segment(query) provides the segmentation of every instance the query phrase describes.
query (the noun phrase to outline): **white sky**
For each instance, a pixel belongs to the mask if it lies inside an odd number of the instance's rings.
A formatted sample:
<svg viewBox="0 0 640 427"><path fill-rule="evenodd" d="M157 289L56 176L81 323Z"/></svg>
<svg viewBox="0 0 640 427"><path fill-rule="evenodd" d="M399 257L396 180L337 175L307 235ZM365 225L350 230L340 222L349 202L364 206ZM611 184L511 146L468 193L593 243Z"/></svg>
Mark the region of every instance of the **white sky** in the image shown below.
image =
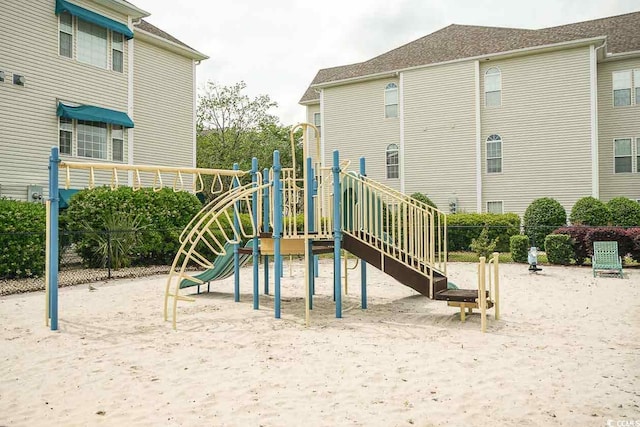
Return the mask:
<svg viewBox="0 0 640 427"><path fill-rule="evenodd" d="M366 1L334 0L313 1L309 0L129 0L137 6L151 13L147 20L197 50L209 56L197 69L198 88L209 80L228 86L244 79L249 95L267 94L280 105L273 113L280 117L282 124L291 125L304 119L304 109L298 101L319 69L363 61L395 48L453 23L460 24L530 28L535 29L632 12L640 10L640 0L394 0L370 0Z"/></svg>

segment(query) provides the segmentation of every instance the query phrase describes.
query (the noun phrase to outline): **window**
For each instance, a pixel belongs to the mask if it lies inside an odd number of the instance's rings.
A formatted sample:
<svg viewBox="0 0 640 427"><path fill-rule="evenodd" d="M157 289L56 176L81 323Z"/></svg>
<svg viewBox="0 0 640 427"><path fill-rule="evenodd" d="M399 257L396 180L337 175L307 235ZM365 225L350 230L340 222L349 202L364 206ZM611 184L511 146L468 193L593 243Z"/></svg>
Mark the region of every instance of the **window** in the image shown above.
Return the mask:
<svg viewBox="0 0 640 427"><path fill-rule="evenodd" d="M314 123L314 124L318 130L318 135L316 136L320 136L321 128L321 114L319 113L314 113L313 117Z"/></svg>
<svg viewBox="0 0 640 427"><path fill-rule="evenodd" d="M107 69L107 29L92 23L79 19L78 18L77 55L78 61L82 62Z"/></svg>
<svg viewBox="0 0 640 427"><path fill-rule="evenodd" d="M77 156L99 159L107 159L107 127L106 123L77 120Z"/></svg>
<svg viewBox="0 0 640 427"><path fill-rule="evenodd" d="M484 89L485 91L485 107L497 107L501 106L501 72L497 67L493 67L488 69L485 73Z"/></svg>
<svg viewBox="0 0 640 427"><path fill-rule="evenodd" d="M112 157L113 161L117 161L122 162L124 158L124 143L123 145L124 137L124 133L122 125L112 125Z"/></svg>
<svg viewBox="0 0 640 427"><path fill-rule="evenodd" d="M387 146L386 153L386 163L387 179L395 179L399 178L399 149L397 144L391 144Z"/></svg>
<svg viewBox="0 0 640 427"><path fill-rule="evenodd" d="M615 139L614 142L614 173L628 173L632 172L632 152L631 139Z"/></svg>
<svg viewBox="0 0 640 427"><path fill-rule="evenodd" d="M113 71L123 72L123 43L124 37L121 33L113 32L112 35L112 67Z"/></svg>
<svg viewBox="0 0 640 427"><path fill-rule="evenodd" d="M496 134L489 136L486 141L487 163L487 173L498 173L502 172L502 141L500 136Z"/></svg>
<svg viewBox="0 0 640 427"><path fill-rule="evenodd" d="M385 118L393 118L398 117L398 86L394 83L389 83L385 89Z"/></svg>
<svg viewBox="0 0 640 427"><path fill-rule="evenodd" d="M631 71L620 71L616 72L613 72L613 90L614 106L626 106L631 105L631 95L632 79L632 75Z"/></svg>
<svg viewBox="0 0 640 427"><path fill-rule="evenodd" d="M72 155L73 126L72 120L70 119L59 117L59 148L60 154Z"/></svg>
<svg viewBox="0 0 640 427"><path fill-rule="evenodd" d="M638 69L637 69L633 71L634 88L635 92L635 103L636 105L640 105L640 70Z"/></svg>
<svg viewBox="0 0 640 427"><path fill-rule="evenodd" d="M501 201L487 201L487 205L486 203L488 213L501 214L503 213L503 202Z"/></svg>
<svg viewBox="0 0 640 427"><path fill-rule="evenodd" d="M60 14L59 50L59 54L66 57L71 58L73 51L73 17L68 12L64 12Z"/></svg>

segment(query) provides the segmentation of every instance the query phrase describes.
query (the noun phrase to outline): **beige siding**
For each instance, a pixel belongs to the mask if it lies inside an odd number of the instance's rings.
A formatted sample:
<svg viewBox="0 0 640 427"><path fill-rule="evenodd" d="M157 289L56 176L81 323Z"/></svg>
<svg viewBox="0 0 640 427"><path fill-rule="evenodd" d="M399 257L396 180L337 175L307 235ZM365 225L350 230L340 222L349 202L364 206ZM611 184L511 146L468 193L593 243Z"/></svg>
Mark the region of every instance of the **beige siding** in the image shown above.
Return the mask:
<svg viewBox="0 0 640 427"><path fill-rule="evenodd" d="M319 151L317 147L317 143L316 136L315 132L310 130L307 136L307 141L309 141L308 148L308 152L314 160L314 162L317 161L316 151ZM320 104L316 104L307 106L306 111L306 119L305 119L307 123L315 124L314 119L314 115L320 113ZM322 131L320 126L321 133Z"/></svg>
<svg viewBox="0 0 640 427"><path fill-rule="evenodd" d="M569 211L577 199L592 194L590 92L590 51L587 47L502 60L483 61L480 68L482 144L483 212L487 201L504 201L504 211L523 214L530 202L538 197L554 197ZM491 67L497 67L501 70L502 82L502 103L500 107L484 107L484 72ZM486 138L492 134L499 134L502 139L502 173L486 173Z"/></svg>
<svg viewBox="0 0 640 427"><path fill-rule="evenodd" d="M635 173L614 173L614 138L640 138L640 105L636 104L624 107L613 107L612 76L613 71L640 69L640 58L632 59L600 63L598 65L598 106L599 152L600 198L605 201L618 196L625 196L635 200L640 199L640 171ZM635 83L640 86L640 81Z"/></svg>
<svg viewBox="0 0 640 427"><path fill-rule="evenodd" d="M22 199L26 197L26 186L33 183L47 187L47 160L51 146L58 146L58 127L56 113L57 100L95 105L127 112L127 58L126 45L124 55L125 61L123 73L102 69L67 58L58 56L58 19L54 12L55 0L27 2L16 0L1 0L0 5L2 12L3 43L0 43L0 69L6 73L5 82L0 83L0 159L0 182L3 196ZM124 23L128 22L126 16L116 14L86 1L76 1L80 6L91 9ZM12 84L12 73L26 76L26 84L23 88Z"/></svg>
<svg viewBox="0 0 640 427"><path fill-rule="evenodd" d="M404 73L405 146L405 193L420 192L426 194L443 210L448 211L449 198L454 197L458 198L458 209L468 211L476 211L475 148L475 78L474 63L470 61L425 68Z"/></svg>
<svg viewBox="0 0 640 427"><path fill-rule="evenodd" d="M134 45L134 121L136 126L134 133L134 153L133 160L135 164L149 164L173 166L193 166L194 116L193 89L194 91L193 69L194 65L191 59L170 52L137 38Z"/></svg>
<svg viewBox="0 0 640 427"><path fill-rule="evenodd" d="M385 118L384 92L386 85L392 82L399 84L398 79L382 79L323 89L324 128L325 152L325 161L330 165L333 150L339 149L341 159L351 159L351 169L357 170L360 156L365 156L368 176L398 189L400 188L400 179L386 179L385 154L386 147L390 144L400 144L399 118Z"/></svg>

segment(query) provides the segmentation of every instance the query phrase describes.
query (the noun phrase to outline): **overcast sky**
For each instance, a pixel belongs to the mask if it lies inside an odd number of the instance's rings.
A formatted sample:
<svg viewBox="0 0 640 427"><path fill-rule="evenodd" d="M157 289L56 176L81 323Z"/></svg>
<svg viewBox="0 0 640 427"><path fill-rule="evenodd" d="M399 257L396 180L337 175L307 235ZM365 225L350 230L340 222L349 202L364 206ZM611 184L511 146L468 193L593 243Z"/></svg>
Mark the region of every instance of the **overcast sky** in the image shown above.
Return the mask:
<svg viewBox="0 0 640 427"><path fill-rule="evenodd" d="M316 2L308 0L169 0L129 0L136 5L152 14L147 20L197 50L209 56L197 69L198 87L210 80L227 86L244 79L249 95L267 94L280 105L273 113L280 117L282 124L289 125L304 120L304 110L298 101L319 69L364 61L454 23L458 24L529 28L534 29L621 14L640 10L640 0L370 0L366 1L326 0Z"/></svg>

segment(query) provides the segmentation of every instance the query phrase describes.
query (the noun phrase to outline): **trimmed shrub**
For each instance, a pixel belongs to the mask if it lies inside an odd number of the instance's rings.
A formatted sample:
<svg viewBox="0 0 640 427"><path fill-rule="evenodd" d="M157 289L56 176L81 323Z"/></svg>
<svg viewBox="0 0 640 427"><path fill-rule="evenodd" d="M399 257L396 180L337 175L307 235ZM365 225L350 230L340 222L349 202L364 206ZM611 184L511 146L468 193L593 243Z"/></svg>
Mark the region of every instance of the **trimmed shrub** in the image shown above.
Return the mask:
<svg viewBox="0 0 640 427"><path fill-rule="evenodd" d="M583 265L585 261L591 254L586 238L587 233L590 229L589 227L573 226L562 227L552 232L555 234L565 234L570 236L570 240L573 250L573 258L577 265Z"/></svg>
<svg viewBox="0 0 640 427"><path fill-rule="evenodd" d="M611 213L605 204L601 201L595 198L588 196L580 199L575 203L571 211L570 218L571 225L596 226L607 226L611 220Z"/></svg>
<svg viewBox="0 0 640 427"><path fill-rule="evenodd" d="M527 208L523 217L524 231L526 235L530 236L534 245L539 246L543 244L546 236L551 233L557 228L566 225L566 212L564 208L559 202L552 198L540 198L533 201Z"/></svg>
<svg viewBox="0 0 640 427"><path fill-rule="evenodd" d="M514 262L523 263L528 263L528 251L530 247L529 242L529 237L525 235L515 235L510 237L510 250L512 258Z"/></svg>
<svg viewBox="0 0 640 427"><path fill-rule="evenodd" d="M488 239L497 241L495 250L506 253L509 249L509 240L511 236L519 234L520 223L520 219L518 215L514 213L499 214L485 213L481 214L475 213L459 213L447 215L447 242L449 251L465 251L469 250L473 239L477 239L480 235L484 228L488 228Z"/></svg>
<svg viewBox="0 0 640 427"><path fill-rule="evenodd" d="M21 278L43 275L45 262L45 206L42 204L0 199L0 278Z"/></svg>
<svg viewBox="0 0 640 427"><path fill-rule="evenodd" d="M134 253L131 264L170 264L179 248L178 238L182 230L202 206L195 195L185 192L175 192L171 189L164 189L155 193L152 189L142 189L135 191L128 187L121 187L114 191L106 187L80 191L71 198L69 207L64 214L68 229L84 262L90 265L100 264L99 249L100 240L95 239L95 233L104 234L115 231L113 227L119 222L108 224L108 215L118 212L125 212L136 220L136 229L140 230L137 243L128 251ZM127 221L119 221L121 226L126 226Z"/></svg>
<svg viewBox="0 0 640 427"><path fill-rule="evenodd" d="M568 265L573 255L573 249L571 243L571 238L569 235L561 234L550 234L545 238L544 245L548 261L553 264Z"/></svg>
<svg viewBox="0 0 640 427"><path fill-rule="evenodd" d="M640 203L624 197L617 197L610 200L606 205L610 212L611 216L611 225L629 227L636 227L640 226Z"/></svg>
<svg viewBox="0 0 640 427"><path fill-rule="evenodd" d="M632 243L632 247L631 254L632 258L637 262L640 262L640 228L633 228L627 230L627 234Z"/></svg>
<svg viewBox="0 0 640 427"><path fill-rule="evenodd" d="M426 204L436 209L437 209L437 205L427 196L425 194L418 192L416 192L412 194L411 193L410 197L421 202Z"/></svg>

